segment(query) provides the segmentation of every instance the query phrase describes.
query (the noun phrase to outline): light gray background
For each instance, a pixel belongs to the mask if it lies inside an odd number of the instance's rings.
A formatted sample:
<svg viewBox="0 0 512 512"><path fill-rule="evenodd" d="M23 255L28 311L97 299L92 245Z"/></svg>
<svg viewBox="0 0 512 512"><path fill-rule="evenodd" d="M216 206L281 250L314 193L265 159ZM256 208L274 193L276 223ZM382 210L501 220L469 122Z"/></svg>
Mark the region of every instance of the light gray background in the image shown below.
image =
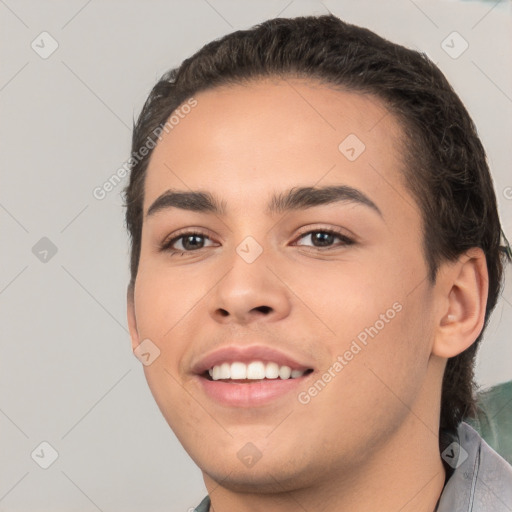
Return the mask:
<svg viewBox="0 0 512 512"><path fill-rule="evenodd" d="M0 120L2 261L0 268L1 360L0 377L0 511L111 511L184 511L198 504L205 492L200 472L187 456L161 416L149 392L140 364L131 352L125 317L125 290L128 278L128 246L119 186L102 201L93 198L92 191L118 170L129 156L132 121L157 78L212 39L278 15L289 17L330 11L352 23L364 25L397 42L423 50L441 67L467 106L478 127L488 152L505 231L512 240L512 125L511 16L510 2L442 1L276 1L194 0L190 1L0 0L1 69L0 74ZM478 378L483 387L512 379L512 286L509 278L478 359ZM47 469L40 468L30 455L45 440L58 452L58 459ZM440 45L455 30L470 44L467 50L455 60ZM44 263L31 250L42 237L50 238L58 252ZM32 41L48 50L51 42L38 36L45 30L58 42L58 49L45 60L31 48Z"/></svg>

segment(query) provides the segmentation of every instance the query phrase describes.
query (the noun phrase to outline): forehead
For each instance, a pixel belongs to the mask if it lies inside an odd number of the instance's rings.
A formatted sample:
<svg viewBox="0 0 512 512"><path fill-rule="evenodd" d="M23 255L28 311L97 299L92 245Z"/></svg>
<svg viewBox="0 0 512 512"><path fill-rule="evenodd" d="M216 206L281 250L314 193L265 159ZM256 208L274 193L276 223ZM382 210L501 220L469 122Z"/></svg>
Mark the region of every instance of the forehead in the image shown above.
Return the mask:
<svg viewBox="0 0 512 512"><path fill-rule="evenodd" d="M234 209L261 201L262 195L268 196L269 192L292 187L339 184L365 189L369 194L383 192L393 195L393 188L400 188L403 163L401 152L403 133L401 127L379 99L373 96L333 89L317 82L297 79L262 79L247 84L222 86L195 95L195 107L178 112L170 130L164 134L154 150L148 167L145 186L144 211L166 189L196 190L200 189L212 191Z"/></svg>

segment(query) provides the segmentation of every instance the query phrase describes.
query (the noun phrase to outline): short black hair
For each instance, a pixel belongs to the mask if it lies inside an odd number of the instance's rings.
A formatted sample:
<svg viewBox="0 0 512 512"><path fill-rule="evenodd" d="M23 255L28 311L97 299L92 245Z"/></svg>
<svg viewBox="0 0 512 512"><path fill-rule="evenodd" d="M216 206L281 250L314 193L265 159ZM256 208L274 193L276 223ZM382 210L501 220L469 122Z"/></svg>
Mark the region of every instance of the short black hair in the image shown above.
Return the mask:
<svg viewBox="0 0 512 512"><path fill-rule="evenodd" d="M134 127L131 152L136 153L151 136L159 132L176 109L198 92L224 85L247 83L264 77L286 78L295 77L318 81L332 88L368 94L379 99L398 120L403 128L404 182L421 208L423 231L423 250L429 271L428 278L434 284L440 262L454 260L473 246L484 250L489 276L489 283L484 330L501 290L504 258L500 248L501 229L496 199L484 149L468 112L440 70L423 54L393 43L364 28L349 24L332 15L271 19L246 30L236 31L207 44L176 68L165 73L152 90ZM462 353L448 360L442 384L440 429L455 429L463 418L474 413L474 369L476 349L483 335L483 329L475 342ZM125 189L126 222L131 238L131 291L135 282L140 257L145 174L152 150L142 158L133 160L129 183Z"/></svg>

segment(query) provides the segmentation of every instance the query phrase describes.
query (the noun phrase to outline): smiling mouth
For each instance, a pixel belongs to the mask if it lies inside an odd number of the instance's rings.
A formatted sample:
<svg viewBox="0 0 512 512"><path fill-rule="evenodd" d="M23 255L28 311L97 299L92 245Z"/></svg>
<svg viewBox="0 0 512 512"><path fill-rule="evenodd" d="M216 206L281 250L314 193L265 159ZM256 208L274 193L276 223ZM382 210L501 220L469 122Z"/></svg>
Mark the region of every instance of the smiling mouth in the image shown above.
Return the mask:
<svg viewBox="0 0 512 512"><path fill-rule="evenodd" d="M202 390L209 398L222 407L246 409L251 409L255 407L264 407L287 396L293 400L292 394L310 378L315 369L294 362L290 359L277 354L276 360L272 361L270 358L254 356L249 359L245 353L245 357L217 357L208 364L202 367L207 369L196 373Z"/></svg>

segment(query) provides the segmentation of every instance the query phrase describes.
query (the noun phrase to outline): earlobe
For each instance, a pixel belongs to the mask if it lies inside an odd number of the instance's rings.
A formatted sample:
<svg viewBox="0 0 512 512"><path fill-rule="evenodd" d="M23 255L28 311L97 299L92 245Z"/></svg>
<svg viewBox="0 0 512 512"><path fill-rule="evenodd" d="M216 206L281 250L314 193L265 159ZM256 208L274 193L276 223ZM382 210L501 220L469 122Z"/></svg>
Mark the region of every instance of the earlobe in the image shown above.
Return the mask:
<svg viewBox="0 0 512 512"><path fill-rule="evenodd" d="M140 343L137 326L136 316L135 312L135 308L134 287L129 284L127 292L127 316L128 324L131 340L132 350L134 350Z"/></svg>
<svg viewBox="0 0 512 512"><path fill-rule="evenodd" d="M484 325L488 291L488 274L485 255L480 248L472 248L459 258L456 263L450 264L439 275L439 291L441 295L438 299L443 303L443 308L440 312L432 354L445 358L450 358L459 354L472 345L482 331Z"/></svg>

